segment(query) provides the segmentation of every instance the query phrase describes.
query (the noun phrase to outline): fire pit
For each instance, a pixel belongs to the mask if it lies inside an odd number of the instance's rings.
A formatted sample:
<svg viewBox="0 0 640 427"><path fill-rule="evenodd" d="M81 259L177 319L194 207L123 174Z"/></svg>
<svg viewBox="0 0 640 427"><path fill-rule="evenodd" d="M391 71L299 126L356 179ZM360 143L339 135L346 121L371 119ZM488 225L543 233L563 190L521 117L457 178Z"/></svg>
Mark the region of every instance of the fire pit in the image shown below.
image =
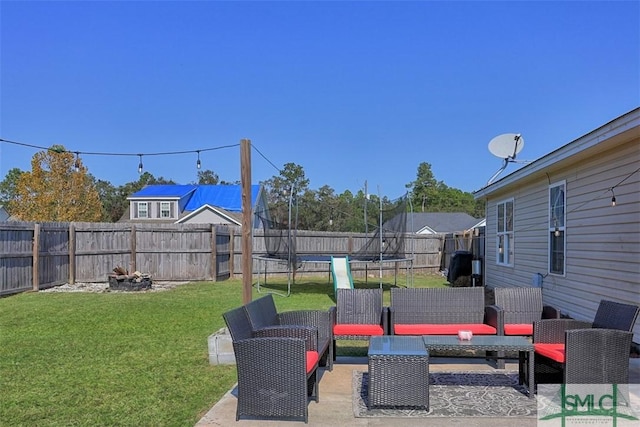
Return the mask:
<svg viewBox="0 0 640 427"><path fill-rule="evenodd" d="M121 267L114 268L114 274L109 274L108 276L109 290L132 291L148 290L152 288L152 283L150 275L141 273L137 271L132 274L128 274L128 272Z"/></svg>

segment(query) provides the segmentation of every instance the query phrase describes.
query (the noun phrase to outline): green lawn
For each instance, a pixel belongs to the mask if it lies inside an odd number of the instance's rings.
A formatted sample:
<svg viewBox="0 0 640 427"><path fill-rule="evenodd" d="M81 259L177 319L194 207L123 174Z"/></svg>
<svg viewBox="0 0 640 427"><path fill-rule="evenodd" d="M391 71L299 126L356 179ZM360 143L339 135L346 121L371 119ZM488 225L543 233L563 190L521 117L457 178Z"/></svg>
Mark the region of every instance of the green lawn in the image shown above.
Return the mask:
<svg viewBox="0 0 640 427"><path fill-rule="evenodd" d="M205 282L183 285L167 292L123 293L25 293L0 299L0 425L21 426L192 426L235 382L235 366L211 366L208 362L207 337L225 325L221 313L242 304L242 283L238 279L215 283ZM333 285L324 277L297 277L290 297L274 297L279 310L327 308L333 305ZM446 280L440 276L416 276L414 283L416 287L446 286ZM270 279L267 284L261 283L261 290L286 292L286 281ZM389 299L389 289L394 283L393 278L385 278L385 305ZM378 279L369 279L367 284L356 281L356 287L378 287ZM396 283L404 285L404 277ZM254 287L254 298L259 296Z"/></svg>

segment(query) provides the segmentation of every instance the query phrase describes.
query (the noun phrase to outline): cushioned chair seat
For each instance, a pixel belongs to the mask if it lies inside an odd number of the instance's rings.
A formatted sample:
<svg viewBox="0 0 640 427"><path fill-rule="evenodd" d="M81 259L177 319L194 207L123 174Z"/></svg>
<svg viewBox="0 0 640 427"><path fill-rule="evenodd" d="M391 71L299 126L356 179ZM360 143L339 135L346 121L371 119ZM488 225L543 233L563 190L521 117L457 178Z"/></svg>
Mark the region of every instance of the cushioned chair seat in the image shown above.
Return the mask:
<svg viewBox="0 0 640 427"><path fill-rule="evenodd" d="M526 323L522 324L504 324L504 335L533 335L533 323Z"/></svg>
<svg viewBox="0 0 640 427"><path fill-rule="evenodd" d="M308 375L311 372L316 368L320 358L319 357L319 353L316 351L306 351L306 371Z"/></svg>
<svg viewBox="0 0 640 427"><path fill-rule="evenodd" d="M565 343L537 343L533 345L536 353L546 357L560 363L565 363Z"/></svg>
<svg viewBox="0 0 640 427"><path fill-rule="evenodd" d="M365 336L369 336L384 335L384 331L382 326L378 325L360 324L336 324L333 329L334 335L337 336L342 335Z"/></svg>
<svg viewBox="0 0 640 427"><path fill-rule="evenodd" d="M496 328L485 324L397 324L394 331L396 335L457 335L458 331L463 330L470 330L473 334L480 335L496 335Z"/></svg>

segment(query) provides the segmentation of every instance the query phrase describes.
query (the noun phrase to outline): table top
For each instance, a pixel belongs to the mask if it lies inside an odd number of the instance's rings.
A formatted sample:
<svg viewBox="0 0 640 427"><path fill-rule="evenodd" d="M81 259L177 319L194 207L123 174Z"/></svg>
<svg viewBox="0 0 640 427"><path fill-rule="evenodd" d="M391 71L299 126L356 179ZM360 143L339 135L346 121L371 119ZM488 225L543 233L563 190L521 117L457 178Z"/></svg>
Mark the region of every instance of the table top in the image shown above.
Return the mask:
<svg viewBox="0 0 640 427"><path fill-rule="evenodd" d="M371 336L369 342L369 356L427 356L428 353L422 338L418 336L386 336Z"/></svg>
<svg viewBox="0 0 640 427"><path fill-rule="evenodd" d="M462 349L479 350L494 350L533 351L533 345L526 337L520 336L475 335L469 340L460 340L457 335L426 335L421 337L425 346L429 350L458 350Z"/></svg>

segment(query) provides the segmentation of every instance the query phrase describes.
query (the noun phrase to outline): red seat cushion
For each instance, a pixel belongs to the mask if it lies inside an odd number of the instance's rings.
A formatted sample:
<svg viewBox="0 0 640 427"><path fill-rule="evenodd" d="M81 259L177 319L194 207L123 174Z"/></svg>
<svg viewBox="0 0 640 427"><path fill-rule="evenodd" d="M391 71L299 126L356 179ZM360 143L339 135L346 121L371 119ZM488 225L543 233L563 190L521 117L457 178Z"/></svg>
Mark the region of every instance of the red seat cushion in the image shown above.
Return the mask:
<svg viewBox="0 0 640 427"><path fill-rule="evenodd" d="M528 323L524 324L504 324L504 335L533 335L533 323Z"/></svg>
<svg viewBox="0 0 640 427"><path fill-rule="evenodd" d="M306 373L310 373L316 367L319 360L319 353L316 351L307 351L306 354Z"/></svg>
<svg viewBox="0 0 640 427"><path fill-rule="evenodd" d="M560 363L565 363L565 347L564 343L534 343L535 352L541 355L549 358Z"/></svg>
<svg viewBox="0 0 640 427"><path fill-rule="evenodd" d="M482 324L398 324L394 326L394 333L398 335L457 335L459 330L469 330L476 335L492 335L496 334L496 329L490 325Z"/></svg>
<svg viewBox="0 0 640 427"><path fill-rule="evenodd" d="M383 329L380 325L366 324L336 324L333 329L334 335L349 335L368 336L383 335L384 333Z"/></svg>

